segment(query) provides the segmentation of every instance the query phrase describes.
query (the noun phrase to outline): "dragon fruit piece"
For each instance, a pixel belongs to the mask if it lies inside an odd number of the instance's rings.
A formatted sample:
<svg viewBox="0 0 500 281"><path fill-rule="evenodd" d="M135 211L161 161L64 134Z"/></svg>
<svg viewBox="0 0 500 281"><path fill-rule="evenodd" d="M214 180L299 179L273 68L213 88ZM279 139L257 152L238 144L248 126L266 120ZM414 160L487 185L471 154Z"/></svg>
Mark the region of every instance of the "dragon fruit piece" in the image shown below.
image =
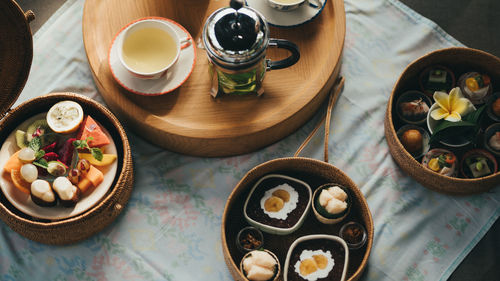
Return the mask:
<svg viewBox="0 0 500 281"><path fill-rule="evenodd" d="M59 155L57 153L53 152L47 152L49 153L44 153L46 154L42 157L47 161L55 161L59 159Z"/></svg>
<svg viewBox="0 0 500 281"><path fill-rule="evenodd" d="M59 150L59 154L60 158L58 160L63 163L67 166L70 166L71 164L72 159L74 150L73 142L74 140L75 142L76 138L70 138L64 143L63 147Z"/></svg>
<svg viewBox="0 0 500 281"><path fill-rule="evenodd" d="M45 152L45 153L54 152L56 148L57 144L57 142L54 142L42 148Z"/></svg>

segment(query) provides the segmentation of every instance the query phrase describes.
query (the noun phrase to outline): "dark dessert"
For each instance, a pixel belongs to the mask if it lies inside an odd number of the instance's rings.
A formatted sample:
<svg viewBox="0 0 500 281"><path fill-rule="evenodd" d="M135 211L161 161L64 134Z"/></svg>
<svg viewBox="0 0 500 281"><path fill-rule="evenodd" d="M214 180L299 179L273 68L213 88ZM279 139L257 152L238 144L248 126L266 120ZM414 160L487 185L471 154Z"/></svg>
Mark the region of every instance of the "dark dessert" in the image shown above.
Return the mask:
<svg viewBox="0 0 500 281"><path fill-rule="evenodd" d="M401 137L401 141L406 150L411 153L417 153L421 151L423 146L423 137L419 130L414 129L410 129L410 130L405 131Z"/></svg>
<svg viewBox="0 0 500 281"><path fill-rule="evenodd" d="M468 152L464 155L461 165L461 172L465 178L478 178L490 175L497 171L497 163L494 157L488 151L480 149L476 149Z"/></svg>
<svg viewBox="0 0 500 281"><path fill-rule="evenodd" d="M431 170L437 173L448 176L455 176L457 159L455 155L450 151L443 149L432 149L426 154L422 160L422 165L426 168Z"/></svg>
<svg viewBox="0 0 500 281"><path fill-rule="evenodd" d="M292 281L296 280L299 281L308 280L327 281L341 280L344 268L345 256L346 255L344 246L338 242L330 239L312 239L303 241L295 246L291 253L287 270L287 280Z"/></svg>
<svg viewBox="0 0 500 281"><path fill-rule="evenodd" d="M350 249L358 249L360 248L366 243L367 237L366 231L364 227L360 224L356 222L350 222L346 224L340 229L340 232L339 236L346 241L347 244Z"/></svg>
<svg viewBox="0 0 500 281"><path fill-rule="evenodd" d="M244 252L247 252L261 248L263 245L263 237L262 232L258 229L254 227L245 227L238 233L237 237L237 241L236 241L238 249L239 249Z"/></svg>
<svg viewBox="0 0 500 281"><path fill-rule="evenodd" d="M471 100L473 104L483 104L491 93L492 91L491 79L488 75L475 72L469 72L460 76L458 84L460 87L464 95Z"/></svg>
<svg viewBox="0 0 500 281"><path fill-rule="evenodd" d="M298 181L279 176L273 176L263 179L254 190L249 200L245 210L248 217L256 222L267 225L280 228L290 228L297 224L305 212L310 200L310 191L307 186Z"/></svg>
<svg viewBox="0 0 500 281"><path fill-rule="evenodd" d="M431 96L437 91L442 91L447 92L453 88L455 84L455 77L453 73L447 68L443 66L434 66L429 68L428 68L421 73L420 78L420 84L421 88L427 95Z"/></svg>

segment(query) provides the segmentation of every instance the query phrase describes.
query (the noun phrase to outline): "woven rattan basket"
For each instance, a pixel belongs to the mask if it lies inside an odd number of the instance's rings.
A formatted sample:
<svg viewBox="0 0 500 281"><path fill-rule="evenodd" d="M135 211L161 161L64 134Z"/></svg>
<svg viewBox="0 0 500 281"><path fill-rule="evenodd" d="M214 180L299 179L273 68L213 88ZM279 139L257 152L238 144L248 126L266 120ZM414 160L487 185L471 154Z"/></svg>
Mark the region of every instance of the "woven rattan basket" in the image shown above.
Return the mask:
<svg viewBox="0 0 500 281"><path fill-rule="evenodd" d="M73 243L86 238L98 232L114 221L124 208L131 194L133 183L133 170L130 146L124 130L117 118L106 108L95 101L84 96L72 93L54 93L38 97L25 102L13 109L11 107L18 97L23 88L29 74L33 53L33 46L29 21L35 17L31 11L24 13L14 1L0 1L0 111L2 119L0 123L0 145L4 142L11 132L26 119L39 113L47 112L52 105L63 100L72 100L78 102L82 107L85 113L90 115L108 130L115 143L118 155L116 176L109 190L99 202L81 214L70 218L54 221L44 220L33 218L16 209L0 190L0 219L16 232L32 240L48 244L64 244Z"/></svg>
<svg viewBox="0 0 500 281"><path fill-rule="evenodd" d="M482 51L468 48L448 48L432 52L412 62L403 72L397 81L394 87L390 98L388 102L384 125L385 125L385 134L391 154L400 167L408 174L424 186L436 191L447 194L462 195L484 192L500 184L500 172L484 177L477 179L473 179L453 178L435 173L425 168L406 151L397 136L396 131L401 124L397 124L398 120L396 113L395 104L398 97L407 90L414 89L418 89L418 75L425 69L430 66L437 65L444 65L458 73L463 73L467 71L478 71L489 74L494 90L499 91L500 81L500 59L492 55Z"/></svg>
<svg viewBox="0 0 500 281"><path fill-rule="evenodd" d="M86 238L98 232L115 220L125 206L131 194L133 183L133 168L130 147L125 131L117 119L108 109L96 102L84 96L70 93L54 93L35 98L23 103L11 111L0 123L0 143L3 143L8 136L27 116L31 116L47 111L55 103L62 100L73 100L79 103L85 112L90 115L108 130L116 145L118 156L118 167L116 176L110 189L101 201L80 215L66 219L55 221L49 221L32 218L19 211L5 198L4 194L0 191L0 217L7 225L20 234L32 240L48 244L64 244L73 243Z"/></svg>
<svg viewBox="0 0 500 281"><path fill-rule="evenodd" d="M264 233L264 248L274 253L278 257L280 264L284 265L288 249L298 237L313 234L322 234L339 235L339 231L342 225L349 221L355 221L364 225L367 232L367 242L361 249L349 251L349 263L346 280L351 281L359 279L367 265L373 242L374 226L370 210L365 198L360 190L348 176L336 167L328 163L327 148L325 152L325 161L301 157L297 157L301 149L311 139L309 137L295 155L296 157L283 158L272 160L257 166L249 171L236 186L227 201L222 218L222 244L225 261L234 279L239 281L247 280L238 268L244 253L240 252L236 245L237 232L247 226L243 213L244 203L252 188L259 179L268 174L278 174L290 176L306 182L313 191L325 183L337 183L349 190L352 200L351 209L345 220L337 224L322 224L316 218L313 212L309 212L303 225L296 231L287 235L276 235ZM335 102L336 98L330 99L329 113ZM287 269L283 268L278 280L283 280L283 274ZM328 132L325 136L325 149L328 145ZM328 116L325 128L329 127ZM315 129L310 136L314 134Z"/></svg>

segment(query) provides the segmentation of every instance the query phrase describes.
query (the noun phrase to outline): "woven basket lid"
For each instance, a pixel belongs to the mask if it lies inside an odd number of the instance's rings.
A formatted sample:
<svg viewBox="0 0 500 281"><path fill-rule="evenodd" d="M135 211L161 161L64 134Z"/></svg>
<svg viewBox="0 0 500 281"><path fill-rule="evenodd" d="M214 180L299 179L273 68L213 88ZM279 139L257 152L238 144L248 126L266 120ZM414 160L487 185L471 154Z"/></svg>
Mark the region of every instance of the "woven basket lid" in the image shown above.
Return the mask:
<svg viewBox="0 0 500 281"><path fill-rule="evenodd" d="M3 116L10 108L18 98L25 84L29 74L33 56L33 44L31 30L28 22L34 19L34 14L30 11L24 13L17 3L13 0L0 1L0 116Z"/></svg>

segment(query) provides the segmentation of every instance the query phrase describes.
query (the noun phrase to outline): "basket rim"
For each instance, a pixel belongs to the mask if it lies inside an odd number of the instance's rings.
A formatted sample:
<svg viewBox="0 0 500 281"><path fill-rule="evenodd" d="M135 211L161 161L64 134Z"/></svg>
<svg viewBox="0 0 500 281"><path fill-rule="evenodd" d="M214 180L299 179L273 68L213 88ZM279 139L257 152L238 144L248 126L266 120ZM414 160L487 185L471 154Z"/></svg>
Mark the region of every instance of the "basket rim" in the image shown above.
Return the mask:
<svg viewBox="0 0 500 281"><path fill-rule="evenodd" d="M11 91L12 96L9 96L3 104L0 104L0 116L4 116L11 109L12 105L16 102L20 95L27 81L30 71L32 63L33 57L33 38L31 28L27 20L24 12L20 6L16 1L12 0L2 1L0 6L4 6L0 10L7 9L4 11L8 12L10 11L16 14L17 20L23 30L23 48L26 48L27 54L23 59L23 64L22 77L19 82L16 86L16 88Z"/></svg>
<svg viewBox="0 0 500 281"><path fill-rule="evenodd" d="M360 189L352 180L349 176L332 164L319 160L306 157L286 157L269 160L254 167L245 174L233 189L226 202L223 213L221 227L221 236L222 250L225 257L226 263L230 271L235 270L243 278L245 277L238 271L239 267L234 262L227 246L227 242L225 228L227 222L229 205L230 206L234 200L237 190L240 189L245 179L249 177L252 174L269 165L276 163L291 161L291 162L310 163L316 166L322 166L330 169L336 173L338 173L345 177L348 182L348 185L354 187L352 191L357 195L362 195L359 198L363 208L366 210L367 220L366 224L367 236L366 251L363 257L360 265L352 275L349 280L357 280L365 269L367 265L372 248L374 236L374 226L372 214L366 199Z"/></svg>
<svg viewBox="0 0 500 281"><path fill-rule="evenodd" d="M403 152L404 161L412 163L415 165L414 169L422 169L426 177L430 177L439 180L445 180L452 184L454 183L461 184L479 184L491 181L493 179L500 179L500 172L477 179L455 178L442 175L423 168L403 146L399 140L394 125L394 121L392 117L392 110L395 99L396 91L401 82L408 71L411 68L422 60L445 53L451 52L474 53L485 56L494 61L500 64L500 58L481 50L464 47L451 47L449 48L445 48L432 51L416 59L406 66L404 70L403 70L392 88L391 95L387 103L386 115L385 116L386 122L384 122L386 138L393 138L396 145L395 149ZM425 186L431 189L441 192L450 192L455 193L452 189L448 191ZM391 155L394 155L393 148L389 145ZM457 194L466 194L468 193L458 192Z"/></svg>
<svg viewBox="0 0 500 281"><path fill-rule="evenodd" d="M45 94L26 101L22 103L11 111L23 110L26 105L48 98L72 98L76 100L83 100L93 105L98 110L102 112L110 121L116 129L121 138L123 145L123 151L122 168L116 180L115 188L112 188L111 192L96 204L81 214L68 218L60 220L47 222L35 221L27 218L21 217L2 204L0 206L9 216L23 223L36 227L58 227L78 223L81 219L95 215L97 210L104 208L109 201L114 197L117 192L116 186L126 181L129 177L127 170L132 168L131 156L130 145L124 129L118 120L111 111L98 102L90 98L83 95L70 92L55 92L53 93ZM0 124L4 122L4 120L0 121Z"/></svg>

